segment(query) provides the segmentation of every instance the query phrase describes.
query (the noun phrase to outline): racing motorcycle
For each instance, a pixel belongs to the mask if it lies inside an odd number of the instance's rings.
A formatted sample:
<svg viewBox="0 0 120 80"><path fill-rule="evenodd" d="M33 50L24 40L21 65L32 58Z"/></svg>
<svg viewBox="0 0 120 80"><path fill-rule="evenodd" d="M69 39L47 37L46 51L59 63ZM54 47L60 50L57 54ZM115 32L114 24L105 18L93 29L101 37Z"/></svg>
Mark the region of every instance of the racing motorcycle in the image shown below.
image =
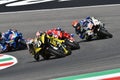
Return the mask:
<svg viewBox="0 0 120 80"><path fill-rule="evenodd" d="M105 25L105 24L98 20L94 18L93 17L92 21L94 25L93 24L92 30L86 30L85 35L85 39L88 41L95 39L102 39L111 38L114 36L112 34L107 31L109 30L106 30Z"/></svg>
<svg viewBox="0 0 120 80"><path fill-rule="evenodd" d="M76 41L75 42L74 35L62 30L60 31L61 30L57 31L56 29L50 29L52 30L48 30L47 33L48 34L52 32L54 35L56 37L62 40L65 40L65 44L71 48L72 50L75 49L79 49L80 47L79 43Z"/></svg>
<svg viewBox="0 0 120 80"><path fill-rule="evenodd" d="M27 48L26 41L27 40L23 39L22 33L18 33L20 34L10 34L10 40L5 41L7 40L5 40L1 42L0 47L1 47L0 50L1 53L6 52L12 51L15 50L26 49Z"/></svg>
<svg viewBox="0 0 120 80"><path fill-rule="evenodd" d="M35 60L38 61L40 60L40 55L44 58L42 59L46 59L44 60L51 58L49 57L53 56L57 58L64 57L71 54L71 49L64 44L64 40L61 40L53 37L52 39L49 39L51 37L48 36L46 37L50 40L48 44L47 42L47 46L45 43L45 45L41 43L44 43L45 39L43 34L41 37L42 37L41 40L42 38L41 42L39 39L37 42L34 40L33 39L27 42L27 46L30 54L32 54Z"/></svg>
<svg viewBox="0 0 120 80"><path fill-rule="evenodd" d="M11 34L10 36L10 40L5 42L8 44L9 44L9 45L11 49L11 50L15 50L26 49L27 48L26 41L23 37L22 33L17 33L19 34Z"/></svg>

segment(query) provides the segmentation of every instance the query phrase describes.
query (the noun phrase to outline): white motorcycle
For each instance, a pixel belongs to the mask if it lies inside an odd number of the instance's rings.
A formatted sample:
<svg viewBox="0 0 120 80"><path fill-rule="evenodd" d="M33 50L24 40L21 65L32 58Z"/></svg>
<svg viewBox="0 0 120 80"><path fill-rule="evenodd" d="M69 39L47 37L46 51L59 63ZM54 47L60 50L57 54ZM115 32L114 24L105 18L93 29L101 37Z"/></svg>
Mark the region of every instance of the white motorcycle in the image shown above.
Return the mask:
<svg viewBox="0 0 120 80"><path fill-rule="evenodd" d="M91 29L93 30L87 30L85 33L85 39L89 41L93 39L100 39L111 38L114 36L112 34L108 32L105 28L105 24L104 24L100 21L99 20L94 18L95 17L90 18L92 19L93 25Z"/></svg>

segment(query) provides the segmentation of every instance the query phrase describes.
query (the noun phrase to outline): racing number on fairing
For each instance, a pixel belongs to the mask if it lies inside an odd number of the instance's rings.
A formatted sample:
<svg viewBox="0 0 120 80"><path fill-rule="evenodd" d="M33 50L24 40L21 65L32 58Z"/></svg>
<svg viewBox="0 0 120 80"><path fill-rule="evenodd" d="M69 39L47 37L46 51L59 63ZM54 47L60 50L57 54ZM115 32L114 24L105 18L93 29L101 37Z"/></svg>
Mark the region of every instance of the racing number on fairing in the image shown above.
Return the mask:
<svg viewBox="0 0 120 80"><path fill-rule="evenodd" d="M57 1L55 0L20 0L22 1L16 0L0 0L0 4L6 4L6 6L20 6L34 4L41 3L53 1ZM72 1L70 0L58 0L58 2L68 1Z"/></svg>

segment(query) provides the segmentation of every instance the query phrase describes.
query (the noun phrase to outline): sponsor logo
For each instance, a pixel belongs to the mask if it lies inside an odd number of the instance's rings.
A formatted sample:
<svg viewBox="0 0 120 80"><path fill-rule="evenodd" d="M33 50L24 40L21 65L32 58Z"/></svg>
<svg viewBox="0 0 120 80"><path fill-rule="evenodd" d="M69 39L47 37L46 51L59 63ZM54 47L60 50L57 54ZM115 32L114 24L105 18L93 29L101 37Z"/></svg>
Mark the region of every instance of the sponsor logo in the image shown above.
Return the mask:
<svg viewBox="0 0 120 80"><path fill-rule="evenodd" d="M19 6L28 5L42 3L48 2L57 1L55 0L0 0L0 4L2 5L3 4L8 7L13 6ZM56 0L59 2L70 1L72 0Z"/></svg>
<svg viewBox="0 0 120 80"><path fill-rule="evenodd" d="M6 55L0 54L0 70L10 67L14 65L18 62L16 58L10 55Z"/></svg>

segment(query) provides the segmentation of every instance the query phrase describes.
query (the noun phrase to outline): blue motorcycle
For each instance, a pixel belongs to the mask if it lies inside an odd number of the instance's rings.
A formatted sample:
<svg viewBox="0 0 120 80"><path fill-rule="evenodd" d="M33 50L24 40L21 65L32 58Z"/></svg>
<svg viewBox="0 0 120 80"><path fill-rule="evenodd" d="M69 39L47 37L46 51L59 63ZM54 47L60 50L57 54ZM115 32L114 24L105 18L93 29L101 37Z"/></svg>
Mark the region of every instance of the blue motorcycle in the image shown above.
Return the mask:
<svg viewBox="0 0 120 80"><path fill-rule="evenodd" d="M26 41L23 37L22 33L13 33L15 34L10 34L9 39L5 40L7 39L2 39L0 42L0 52L6 52L15 50L19 50L26 49L27 48Z"/></svg>
<svg viewBox="0 0 120 80"><path fill-rule="evenodd" d="M22 33L14 33L16 34L11 34L11 38L9 42L10 46L11 46L12 50L18 50L27 48L26 42L27 41L23 38Z"/></svg>

